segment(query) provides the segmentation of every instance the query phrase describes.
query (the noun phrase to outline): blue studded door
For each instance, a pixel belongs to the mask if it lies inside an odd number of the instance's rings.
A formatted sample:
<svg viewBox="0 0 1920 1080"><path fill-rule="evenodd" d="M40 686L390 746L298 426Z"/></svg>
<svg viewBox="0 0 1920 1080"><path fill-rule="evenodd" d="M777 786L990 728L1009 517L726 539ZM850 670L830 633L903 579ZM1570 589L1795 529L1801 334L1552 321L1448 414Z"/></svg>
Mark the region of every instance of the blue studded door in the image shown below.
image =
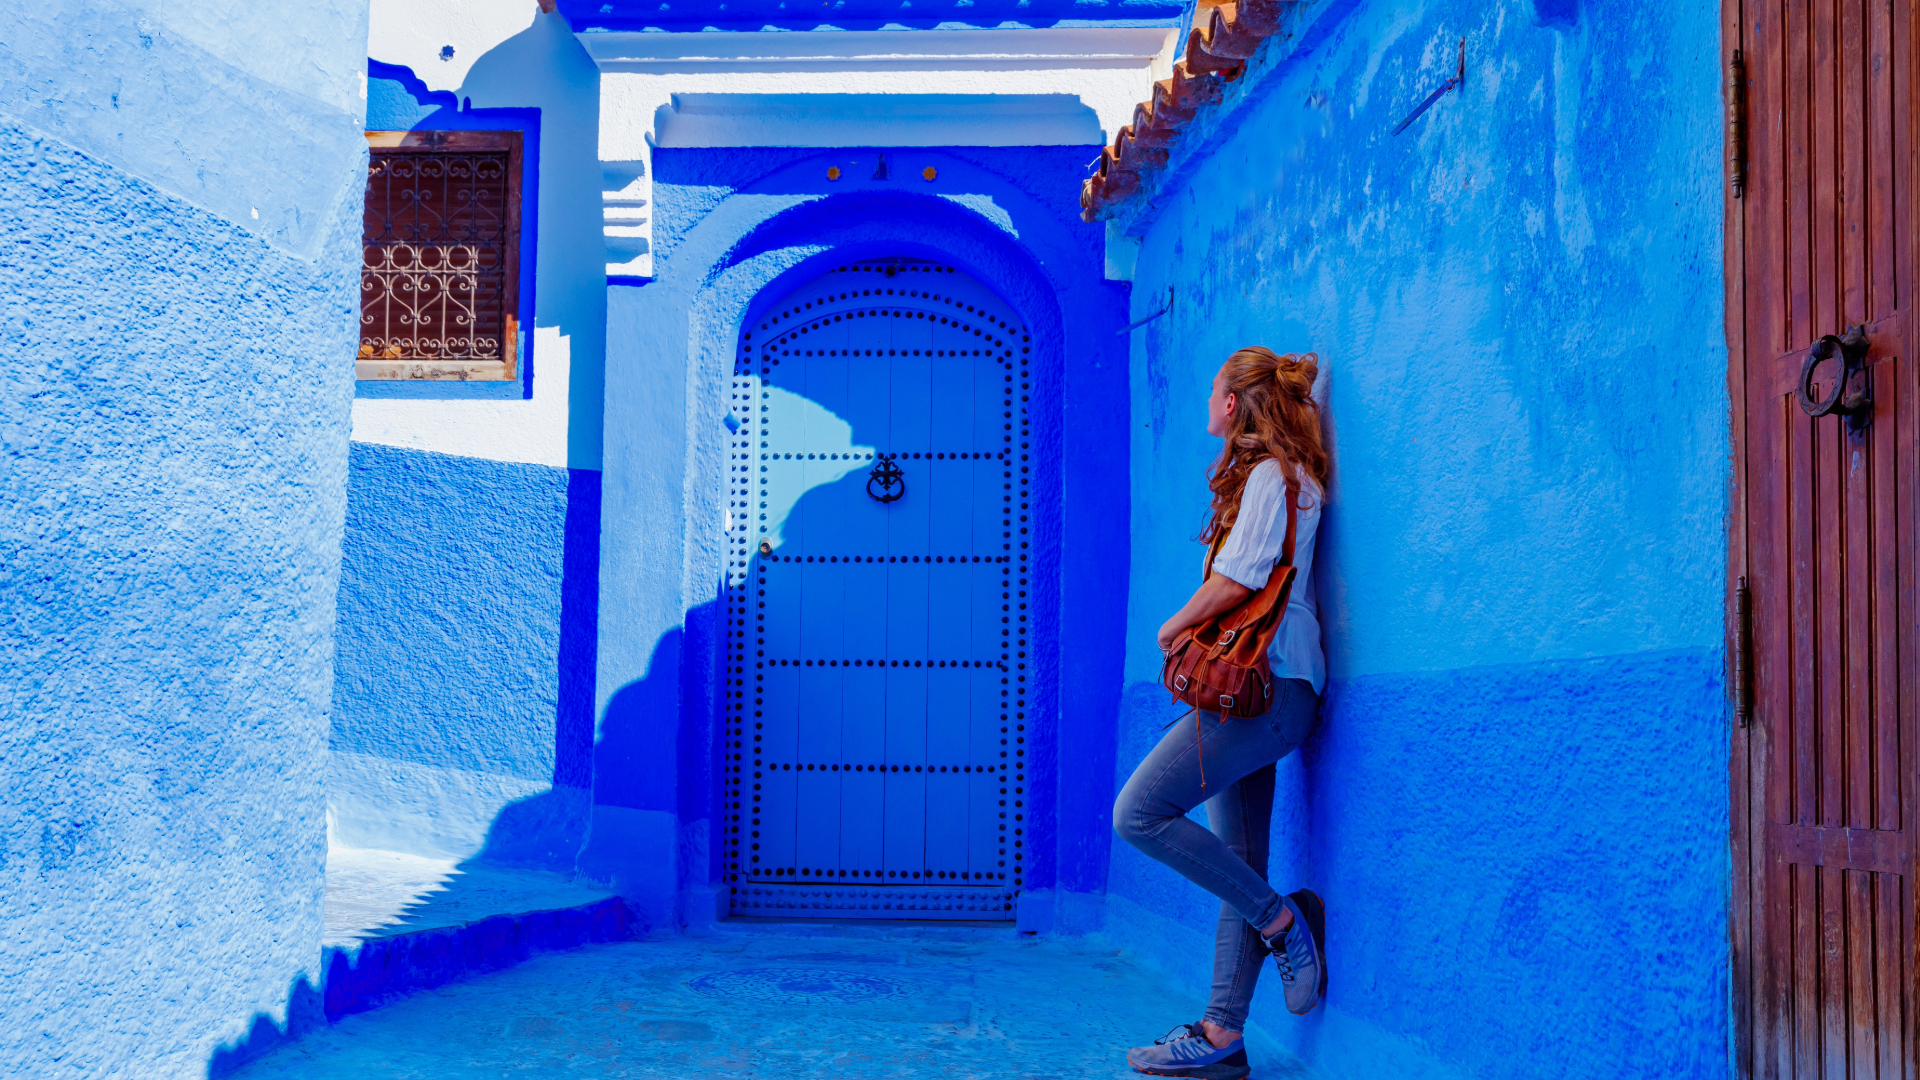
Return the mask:
<svg viewBox="0 0 1920 1080"><path fill-rule="evenodd" d="M1026 776L1029 658L1029 464L1025 458L1030 340L1015 314L979 282L934 261L890 259L847 264L798 289L744 331L734 374L728 492L725 870L734 915L1009 920L1022 882L1028 805Z"/></svg>

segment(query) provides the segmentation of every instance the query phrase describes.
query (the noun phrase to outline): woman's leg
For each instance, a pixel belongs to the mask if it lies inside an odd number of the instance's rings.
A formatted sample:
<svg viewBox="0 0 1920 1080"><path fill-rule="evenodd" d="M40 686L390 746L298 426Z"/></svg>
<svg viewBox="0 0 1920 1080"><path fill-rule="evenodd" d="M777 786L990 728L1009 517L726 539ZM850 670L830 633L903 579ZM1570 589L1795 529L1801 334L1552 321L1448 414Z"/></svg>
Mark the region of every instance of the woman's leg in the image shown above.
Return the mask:
<svg viewBox="0 0 1920 1080"><path fill-rule="evenodd" d="M1259 972L1269 953L1257 928L1223 902L1217 927L1213 987L1203 1021L1232 1034L1243 1032ZM1205 804L1210 829L1263 880L1267 874L1270 832L1276 770L1271 763L1242 778Z"/></svg>
<svg viewBox="0 0 1920 1080"><path fill-rule="evenodd" d="M1265 927L1279 917L1283 900L1261 874L1219 837L1186 817L1188 811L1253 772L1288 755L1304 740L1317 716L1318 698L1306 682L1288 679L1277 683L1274 704L1264 716L1250 719L1223 719L1216 713L1200 712L1200 738L1196 739L1190 719L1174 724L1125 784L1114 805L1114 828L1128 842L1213 894L1253 927Z"/></svg>

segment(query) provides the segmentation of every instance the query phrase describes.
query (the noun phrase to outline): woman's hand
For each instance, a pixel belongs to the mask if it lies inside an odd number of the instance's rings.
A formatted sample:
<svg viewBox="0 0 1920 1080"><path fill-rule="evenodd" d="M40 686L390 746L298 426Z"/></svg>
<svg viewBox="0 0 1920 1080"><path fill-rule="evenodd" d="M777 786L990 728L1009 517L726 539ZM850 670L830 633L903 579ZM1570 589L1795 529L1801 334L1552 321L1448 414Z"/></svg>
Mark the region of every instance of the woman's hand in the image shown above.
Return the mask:
<svg viewBox="0 0 1920 1080"><path fill-rule="evenodd" d="M1162 625L1157 636L1157 644L1163 653L1169 650L1174 642L1183 631L1210 618L1229 611L1243 603L1253 590L1218 573L1211 575L1184 605Z"/></svg>
<svg viewBox="0 0 1920 1080"><path fill-rule="evenodd" d="M1179 625L1174 619L1170 619L1160 627L1157 637L1157 645L1163 654L1169 652L1178 636L1186 629L1186 625Z"/></svg>

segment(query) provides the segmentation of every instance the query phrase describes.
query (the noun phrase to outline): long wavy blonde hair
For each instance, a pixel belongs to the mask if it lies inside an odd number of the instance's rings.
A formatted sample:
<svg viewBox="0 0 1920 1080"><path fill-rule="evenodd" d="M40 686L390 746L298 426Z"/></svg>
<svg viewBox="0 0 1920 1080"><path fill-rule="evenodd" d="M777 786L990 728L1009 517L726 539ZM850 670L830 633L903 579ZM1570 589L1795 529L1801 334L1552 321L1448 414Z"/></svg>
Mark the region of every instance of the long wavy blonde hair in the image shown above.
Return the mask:
<svg viewBox="0 0 1920 1080"><path fill-rule="evenodd" d="M1326 489L1330 460L1322 438L1318 406L1310 392L1318 373L1318 357L1313 352L1279 355L1264 347L1252 346L1234 352L1222 368L1227 391L1235 396L1236 404L1220 456L1208 471L1209 486L1213 494L1210 522L1199 538L1208 543L1235 523L1242 492L1249 474L1262 460L1273 459L1279 463L1290 497L1297 497L1303 478L1311 478L1323 494Z"/></svg>

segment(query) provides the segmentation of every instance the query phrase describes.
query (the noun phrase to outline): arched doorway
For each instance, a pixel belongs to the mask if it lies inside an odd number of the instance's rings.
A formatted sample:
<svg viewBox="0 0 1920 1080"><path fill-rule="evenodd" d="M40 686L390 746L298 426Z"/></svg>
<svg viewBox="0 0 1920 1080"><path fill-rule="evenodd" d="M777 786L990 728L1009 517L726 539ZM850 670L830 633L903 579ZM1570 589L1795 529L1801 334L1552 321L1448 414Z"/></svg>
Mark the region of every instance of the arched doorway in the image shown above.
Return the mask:
<svg viewBox="0 0 1920 1080"><path fill-rule="evenodd" d="M1033 563L1028 530L1033 472L1026 458L1032 341L1020 318L986 286L953 267L927 259L887 258L846 263L793 291L743 330L732 383L727 491L724 870L733 915L1012 920L1025 869Z"/></svg>

